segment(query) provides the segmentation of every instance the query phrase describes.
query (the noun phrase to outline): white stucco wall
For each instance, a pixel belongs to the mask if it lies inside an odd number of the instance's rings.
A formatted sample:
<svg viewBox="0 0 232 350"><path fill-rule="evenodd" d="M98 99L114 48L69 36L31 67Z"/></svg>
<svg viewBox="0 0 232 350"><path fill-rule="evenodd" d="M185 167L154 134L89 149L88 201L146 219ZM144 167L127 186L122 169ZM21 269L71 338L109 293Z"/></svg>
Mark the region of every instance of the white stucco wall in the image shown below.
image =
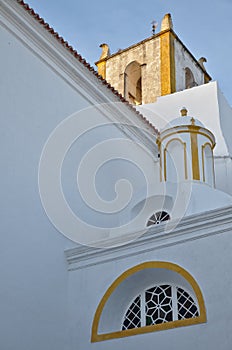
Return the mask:
<svg viewBox="0 0 232 350"><path fill-rule="evenodd" d="M41 205L38 188L38 165L42 148L47 138L51 132L60 121L78 108L85 108L89 104L70 87L10 33L1 27L0 36L2 49L1 60L1 118L2 122L1 135L1 162L2 166L1 179L2 194L1 199L1 262L0 266L2 279L1 294L1 312L3 321L0 332L1 348L8 349L18 348L23 349L48 349L54 346L58 349L65 349L67 337L66 309L67 295L67 275L63 253L67 241L49 222Z"/></svg>
<svg viewBox="0 0 232 350"><path fill-rule="evenodd" d="M118 100L95 78L89 77L91 73L75 59L54 39L50 45L51 34L44 29L23 9L15 2L6 4L13 7L16 17L20 13L20 25L16 27L9 14L1 13L0 23L1 61L0 73L1 77L0 91L1 97L1 168L1 255L0 260L1 282L1 308L2 322L0 332L0 348L10 350L17 349L49 350L53 348L59 350L78 348L78 344L71 348L69 342L70 336L68 302L69 297L68 276L64 255L65 247L76 245L63 236L50 222L41 204L38 183L38 168L42 150L48 138L60 123L75 112L79 112L99 102L101 89L106 90L104 102ZM114 225L116 218L111 218L110 224L108 218L91 209L81 200L76 184L78 164L89 149L102 141L121 138L128 139L124 131L120 131L115 125L110 124L104 128L98 127L86 133L70 147L68 155L63 164L61 180L65 195L74 212L86 221L90 217L93 225ZM136 190L144 177L140 169L126 160L116 159L112 166L103 166L96 175L96 187L102 197L107 201L115 197L115 183L119 178L128 176ZM76 119L75 127L82 127L83 116L88 119L95 118L97 124L116 120L114 115L122 114L123 107L116 107L111 111L107 106L100 110L88 109ZM155 178L153 165L154 159L143 148L132 143L131 149L127 149L127 153L137 150L139 159L143 153L146 160L145 174L151 179ZM67 64L61 69L63 62L52 61L46 49L60 51ZM78 63L81 74L86 75L93 92L87 91L84 79L76 85L75 76L78 72ZM34 29L41 38L41 44L34 39ZM68 64L73 64L75 68L69 77ZM54 158L58 155L61 146L57 143L57 148L54 152ZM88 184L93 174L86 174L86 183ZM58 203L54 201L54 209L58 211ZM136 114L131 111L127 114L136 118ZM111 147L113 154L118 149ZM80 293L85 293L85 288L81 288ZM26 28L24 33L22 28L24 24ZM63 212L58 215L62 218Z"/></svg>
<svg viewBox="0 0 232 350"><path fill-rule="evenodd" d="M167 123L179 116L181 108L184 106L188 109L188 115L195 118L199 119L207 129L208 129L214 134L216 141L216 145L214 149L215 165L216 188L232 195L230 176L231 151L230 150L231 146L230 127L232 115L232 110L225 98L221 92L217 82L210 82L210 83L158 98L156 103L137 107L159 130L163 129Z"/></svg>
<svg viewBox="0 0 232 350"><path fill-rule="evenodd" d="M208 217L200 216L194 216L183 221L183 225L169 234L163 234L161 228L156 227L150 230L151 232L140 239L130 247L112 250L108 253L104 251L90 255L90 252L86 251L87 261L78 256L78 250L76 254L76 262L70 262L70 270L69 274L71 322L73 331L72 345L79 344L80 348L89 349L140 349L144 347L149 350L154 349L154 344L166 350L170 349L170 344L177 349L219 349L228 350L232 341L230 329L230 291L232 287L229 274L225 271L230 271L231 259L231 231L229 226L218 225L221 217L230 219L226 210L222 216L223 211L211 212ZM197 282L202 292L206 309L207 319L206 323L122 338L90 343L92 322L98 305L105 292L114 281L118 277L128 269L146 261L165 261L175 263L188 271ZM133 294L133 285L128 290L128 305L130 300L129 296ZM77 294L80 286L84 287L86 293ZM112 320L108 318L109 325ZM216 224L217 216L219 220ZM199 225L195 225L197 220ZM143 286L143 280L140 285Z"/></svg>
<svg viewBox="0 0 232 350"><path fill-rule="evenodd" d="M2 279L0 294L2 322L0 330L0 348L10 350L18 349L49 350L99 349L118 348L136 349L146 345L147 349L154 349L154 343L161 344L168 350L171 342L181 349L188 346L208 348L209 343L226 350L231 341L228 322L230 311L227 307L228 299L224 298L224 291L231 288L230 278L226 276L215 286L214 276L223 276L224 271L230 271L230 260L231 242L227 232L198 239L191 238L186 242L171 245L172 237L164 236L165 245L158 249L154 248L159 238L142 251L135 247L127 247L122 258L116 258L121 248L109 252L108 260L101 264L101 251L86 247L88 254L81 257L87 268L69 272L64 250L78 246L63 236L49 220L41 203L38 185L38 168L42 150L48 138L58 125L75 112L79 112L73 124L73 131L84 128L86 120L95 121L98 127L93 127L72 143L62 164L61 184L68 203L75 214L93 227L105 225L102 238L109 236L117 238L111 227L130 221L132 213L138 213L133 207L144 199L146 184L154 188L160 179L154 139L154 154L147 148L130 140L138 141L143 131L134 113L120 104L116 107L107 105L92 109L93 104L118 100L97 81L90 77L91 73L66 52L56 41L52 41L50 34L44 32L22 8L17 10L14 2L3 5L12 6L15 17L11 17L3 11L0 18L1 65L0 70L1 116L2 120L1 137L2 192L1 199L1 246L0 269ZM130 267L147 260L166 260L179 264L194 276L202 289L206 304L209 324L132 337L122 340L90 344L91 325L96 308L103 294L116 277ZM105 148L98 154L101 166L90 173L86 172L85 187L87 193L94 178L97 192L104 200L106 205L117 198L116 183L123 178L129 180L133 187L131 201L119 214L105 215L83 201L77 188L77 167L89 151L109 141L116 142L108 148L111 158L103 163ZM139 131L126 126L119 128L108 121L127 122L128 118L138 122ZM59 210L58 202L53 200L54 211L62 219L64 213ZM58 157L62 145L62 142L55 144L54 158ZM143 219L151 212L154 203L150 200L147 213L143 213ZM84 232L76 225L75 230L85 239ZM56 60L51 58L51 50L57 50ZM98 260L91 264L91 257L99 254ZM190 227L190 231L199 222L197 218ZM128 183L124 188L124 196L128 195ZM61 141L65 142L67 135L61 134ZM51 166L48 178L54 173ZM215 264L216 256L221 264ZM104 128L100 123L109 123ZM20 21L14 22L19 14ZM130 141L125 147L124 140ZM218 258L223 254L223 262ZM222 304L216 303L220 297ZM207 273L213 271L212 277Z"/></svg>

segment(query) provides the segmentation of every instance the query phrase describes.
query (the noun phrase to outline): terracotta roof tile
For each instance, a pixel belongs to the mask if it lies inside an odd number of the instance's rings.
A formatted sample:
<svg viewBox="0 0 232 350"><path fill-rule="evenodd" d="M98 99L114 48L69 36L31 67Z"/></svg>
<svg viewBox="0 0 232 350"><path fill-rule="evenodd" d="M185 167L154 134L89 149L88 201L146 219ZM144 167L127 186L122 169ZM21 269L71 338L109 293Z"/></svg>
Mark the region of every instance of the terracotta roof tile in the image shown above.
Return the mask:
<svg viewBox="0 0 232 350"><path fill-rule="evenodd" d="M134 106L129 103L119 92L97 73L93 67L66 41L47 23L26 3L22 0L16 0L18 4L22 6L32 17L36 20L50 33L71 53L90 71L109 89L119 98L121 102L125 103L127 105L143 120L152 128L154 132L158 134L159 133L157 129L138 111L136 110Z"/></svg>

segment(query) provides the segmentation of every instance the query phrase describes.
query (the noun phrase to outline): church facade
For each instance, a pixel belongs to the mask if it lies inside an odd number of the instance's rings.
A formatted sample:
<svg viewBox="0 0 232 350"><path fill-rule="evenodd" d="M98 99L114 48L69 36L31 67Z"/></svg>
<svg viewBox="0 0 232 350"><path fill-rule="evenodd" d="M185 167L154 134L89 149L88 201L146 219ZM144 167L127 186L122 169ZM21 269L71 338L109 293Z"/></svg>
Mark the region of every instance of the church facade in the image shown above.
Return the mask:
<svg viewBox="0 0 232 350"><path fill-rule="evenodd" d="M141 42L111 55L107 44L102 44L102 56L97 62L98 73L34 11L21 0L8 1L0 0L1 71L2 143L2 163L1 268L1 312L3 319L0 335L0 344L2 349L81 349L86 350L158 348L169 349L216 349L229 350L232 344L231 327L231 284L232 210L231 157L232 147L230 132L232 111L220 90L217 82L212 81L204 66L205 59L196 60L174 32L171 16L167 14L163 19L160 32Z"/></svg>

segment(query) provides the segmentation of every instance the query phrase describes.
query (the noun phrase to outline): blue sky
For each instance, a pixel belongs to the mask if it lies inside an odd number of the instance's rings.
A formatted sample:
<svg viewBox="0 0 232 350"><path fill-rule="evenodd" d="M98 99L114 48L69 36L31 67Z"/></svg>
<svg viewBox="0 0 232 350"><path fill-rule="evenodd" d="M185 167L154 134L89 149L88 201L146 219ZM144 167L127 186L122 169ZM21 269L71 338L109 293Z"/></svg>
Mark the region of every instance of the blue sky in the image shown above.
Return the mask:
<svg viewBox="0 0 232 350"><path fill-rule="evenodd" d="M192 1L182 0L143 0L139 2L128 0L119 0L115 1L105 0L92 1L68 0L28 0L29 5L38 13L88 61L93 65L99 59L101 51L99 44L106 42L110 47L112 53L129 46L146 38L151 35L151 23L154 18L159 24L157 31L160 27L161 20L165 13L172 13L175 32L197 59L203 56L207 58L206 68L214 80L218 80L222 91L229 102L232 106L232 92L231 83L232 73L231 69L232 61L232 36L231 32L232 20L232 0L196 0Z"/></svg>

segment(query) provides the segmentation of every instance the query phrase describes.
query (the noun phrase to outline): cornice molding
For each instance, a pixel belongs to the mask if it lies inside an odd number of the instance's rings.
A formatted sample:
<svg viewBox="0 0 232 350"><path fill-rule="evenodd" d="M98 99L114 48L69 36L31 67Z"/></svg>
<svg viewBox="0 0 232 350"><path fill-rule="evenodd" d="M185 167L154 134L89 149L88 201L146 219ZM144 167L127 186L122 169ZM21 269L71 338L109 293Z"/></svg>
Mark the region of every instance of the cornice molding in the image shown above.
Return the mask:
<svg viewBox="0 0 232 350"><path fill-rule="evenodd" d="M105 61L105 62L116 56L121 54L138 46L145 44L145 43L153 40L154 41L167 33L173 34L171 35L176 39L186 52L190 55L192 59L201 71L207 76L209 80L212 80L211 76L208 73L199 63L198 61L191 52L185 45L175 32L174 30L170 28L171 29L166 29L157 33L156 34L144 39L141 41L135 44L131 45L130 46L120 50L119 52L116 52L105 58L97 61L96 60L95 64L101 63L101 62Z"/></svg>
<svg viewBox="0 0 232 350"><path fill-rule="evenodd" d="M65 253L69 271L80 269L112 261L126 258L152 251L163 249L167 247L173 246L200 239L209 238L215 235L227 233L231 231L232 217L232 206L231 206L183 218L176 228L171 232L164 232L165 225L161 224L156 226L151 227L148 231L139 238L124 245L118 245L123 243L123 239L127 242L135 236L135 233L122 237L118 240L114 239L108 240L108 243L111 248L105 249L92 248L87 246L80 246L66 250ZM111 246L115 244L115 248Z"/></svg>

